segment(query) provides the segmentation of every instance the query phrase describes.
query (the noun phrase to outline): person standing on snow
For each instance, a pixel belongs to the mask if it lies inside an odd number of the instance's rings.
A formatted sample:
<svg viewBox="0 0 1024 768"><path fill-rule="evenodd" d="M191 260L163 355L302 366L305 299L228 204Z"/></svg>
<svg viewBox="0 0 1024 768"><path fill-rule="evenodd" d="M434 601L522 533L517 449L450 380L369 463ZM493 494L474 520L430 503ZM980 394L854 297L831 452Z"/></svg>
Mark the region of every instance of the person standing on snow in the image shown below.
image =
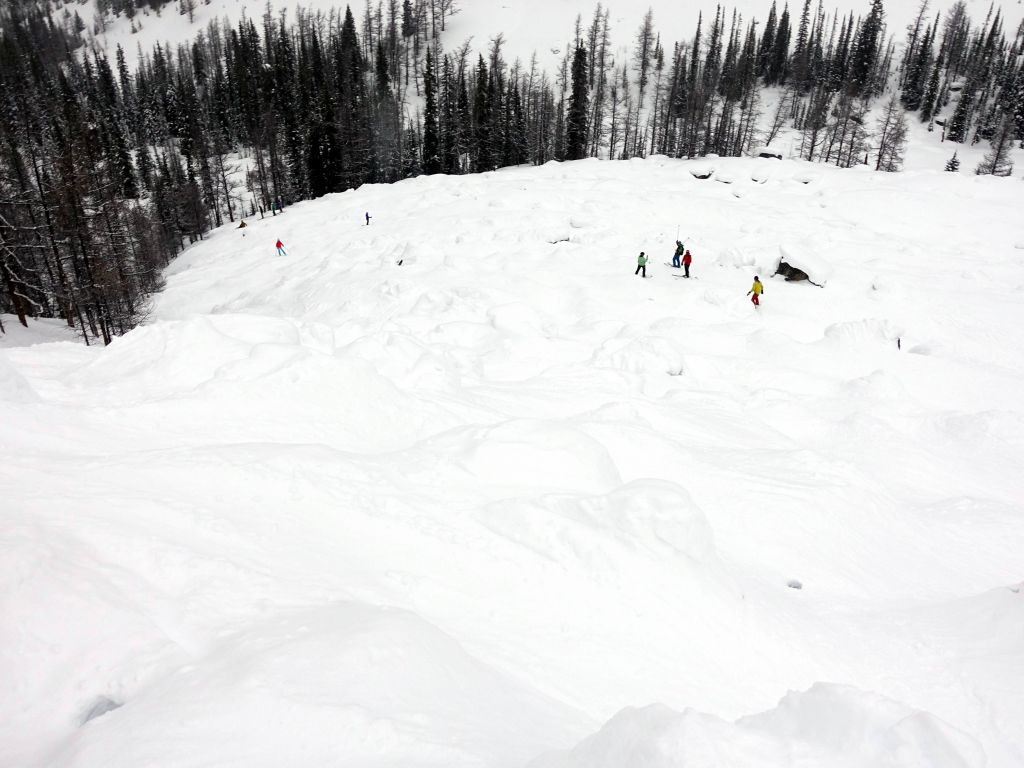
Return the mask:
<svg viewBox="0 0 1024 768"><path fill-rule="evenodd" d="M689 271L692 261L692 257L688 249L687 249L684 254L682 262L685 270L685 279L690 277Z"/></svg>
<svg viewBox="0 0 1024 768"><path fill-rule="evenodd" d="M759 277L755 275L754 281L751 289L747 295L751 296L751 300L755 307L759 306L759 297L764 291L763 284L760 282Z"/></svg>
<svg viewBox="0 0 1024 768"><path fill-rule="evenodd" d="M640 252L638 259L638 265L636 270L634 274L642 274L643 277L646 278L646 264L648 260L644 252Z"/></svg>
<svg viewBox="0 0 1024 768"><path fill-rule="evenodd" d="M677 240L676 243L676 249L673 256L672 262L672 266L676 268L680 268L680 258L683 254L684 250L684 247L681 241Z"/></svg>
<svg viewBox="0 0 1024 768"><path fill-rule="evenodd" d="M371 218L372 218L370 214L367 211L365 214L366 225L369 226Z"/></svg>
<svg viewBox="0 0 1024 768"><path fill-rule="evenodd" d="M276 243L277 253L278 256L288 256L282 242L279 238Z"/></svg>

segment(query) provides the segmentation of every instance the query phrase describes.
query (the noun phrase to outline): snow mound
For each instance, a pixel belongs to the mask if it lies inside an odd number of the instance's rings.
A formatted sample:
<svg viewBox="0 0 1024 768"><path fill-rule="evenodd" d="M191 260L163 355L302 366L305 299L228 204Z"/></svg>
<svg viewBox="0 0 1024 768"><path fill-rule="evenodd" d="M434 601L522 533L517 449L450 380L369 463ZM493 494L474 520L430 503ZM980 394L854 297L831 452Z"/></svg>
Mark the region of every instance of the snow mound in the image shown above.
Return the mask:
<svg viewBox="0 0 1024 768"><path fill-rule="evenodd" d="M534 762L530 768L723 768L752 764L762 768L801 768L805 766L832 766L836 768L985 768L986 756L975 740L929 713L911 709L890 699L850 687L818 683L805 692L788 694L774 710L730 722L691 710L679 713L663 705L623 709L599 731L566 754L546 756Z"/></svg>
<svg viewBox="0 0 1024 768"><path fill-rule="evenodd" d="M714 258L715 263L723 266L735 268L759 267L764 262L759 262L757 255L749 250L736 247L730 247L717 254Z"/></svg>
<svg viewBox="0 0 1024 768"><path fill-rule="evenodd" d="M845 343L894 345L900 334L890 321L882 319L865 319L863 320L834 323L825 328L824 337Z"/></svg>
<svg viewBox="0 0 1024 768"><path fill-rule="evenodd" d="M507 500L488 507L481 515L482 522L489 528L557 562L566 562L580 559L604 581L615 582L618 570L616 564L631 557L642 557L651 562L665 562L687 580L718 580L722 574L715 547L712 530L705 516L681 486L663 481L637 480L602 496L551 495L532 500Z"/></svg>
<svg viewBox="0 0 1024 768"><path fill-rule="evenodd" d="M607 342L594 354L593 361L594 366L610 368L637 374L656 374L660 373L676 376L684 375L684 358L677 341L668 337L654 336L641 336L630 340L616 339Z"/></svg>
<svg viewBox="0 0 1024 768"><path fill-rule="evenodd" d="M148 764L153 741L161 743L161 764L194 765L197 752L216 744L221 747L217 763L269 768L301 762L308 765L335 765L340 751L349 765L376 765L382 753L403 766L516 766L559 743L557 722L576 715L566 708L527 690L469 655L455 640L413 613L340 601L323 607L286 613L213 644L201 657L140 689L123 705L87 723L66 745L55 762L68 767L106 764L133 765ZM501 745L496 752L483 745Z"/></svg>
<svg viewBox="0 0 1024 768"><path fill-rule="evenodd" d="M22 374L7 360L4 353L0 350L0 400L5 400L11 402L24 403L35 402L40 399L32 387Z"/></svg>
<svg viewBox="0 0 1024 768"><path fill-rule="evenodd" d="M602 444L571 424L533 420L514 420L481 429L462 430L436 439L446 445L444 453L467 473L464 481L474 483L492 483L509 487L562 489L611 488L619 485L621 481L615 464Z"/></svg>

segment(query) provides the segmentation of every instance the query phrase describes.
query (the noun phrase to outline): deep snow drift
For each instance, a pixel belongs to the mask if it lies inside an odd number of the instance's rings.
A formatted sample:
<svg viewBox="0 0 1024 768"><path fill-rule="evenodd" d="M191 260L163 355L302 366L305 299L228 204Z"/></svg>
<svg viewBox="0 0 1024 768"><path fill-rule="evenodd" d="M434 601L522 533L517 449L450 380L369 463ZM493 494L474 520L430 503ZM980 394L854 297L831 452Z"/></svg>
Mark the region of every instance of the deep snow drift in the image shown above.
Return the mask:
<svg viewBox="0 0 1024 768"><path fill-rule="evenodd" d="M65 342L0 349L0 766L650 766L899 766L1019 768L1024 762L1024 403L1024 241L1021 181L932 173L888 175L773 160L652 160L614 163L586 162L371 187L294 206L282 216L217 231L174 263L149 323L104 349ZM667 267L677 229L695 255L692 280ZM826 287L769 278L783 256ZM744 297L756 272L767 288L759 311ZM632 275L640 249L653 254L647 281Z"/></svg>

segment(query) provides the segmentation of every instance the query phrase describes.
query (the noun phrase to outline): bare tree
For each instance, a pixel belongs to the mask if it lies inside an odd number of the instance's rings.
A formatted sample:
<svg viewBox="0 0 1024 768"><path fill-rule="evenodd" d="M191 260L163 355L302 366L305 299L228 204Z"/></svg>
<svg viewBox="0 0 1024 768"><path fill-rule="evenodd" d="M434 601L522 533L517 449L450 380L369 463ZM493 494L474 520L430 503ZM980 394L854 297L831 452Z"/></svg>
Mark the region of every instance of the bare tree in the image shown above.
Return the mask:
<svg viewBox="0 0 1024 768"><path fill-rule="evenodd" d="M634 53L634 67L637 78L638 93L635 117L633 155L641 154L644 149L638 141L640 134L640 116L643 109L645 94L649 82L650 70L656 42L653 24L653 9L648 8L641 26L638 31Z"/></svg>
<svg viewBox="0 0 1024 768"><path fill-rule="evenodd" d="M878 138L877 159L875 170L894 172L901 170L907 139L908 126L905 113L897 97L894 93L887 103L884 111L878 122Z"/></svg>
<svg viewBox="0 0 1024 768"><path fill-rule="evenodd" d="M975 173L981 175L1010 176L1013 169L1013 163L1010 156L1010 151L1014 142L1014 123L1012 117L1004 116L996 133L992 138L990 150L986 153L982 161L976 168Z"/></svg>
<svg viewBox="0 0 1024 768"><path fill-rule="evenodd" d="M774 140L792 112L795 95L792 89L787 88L781 94L764 140L765 145L770 145Z"/></svg>

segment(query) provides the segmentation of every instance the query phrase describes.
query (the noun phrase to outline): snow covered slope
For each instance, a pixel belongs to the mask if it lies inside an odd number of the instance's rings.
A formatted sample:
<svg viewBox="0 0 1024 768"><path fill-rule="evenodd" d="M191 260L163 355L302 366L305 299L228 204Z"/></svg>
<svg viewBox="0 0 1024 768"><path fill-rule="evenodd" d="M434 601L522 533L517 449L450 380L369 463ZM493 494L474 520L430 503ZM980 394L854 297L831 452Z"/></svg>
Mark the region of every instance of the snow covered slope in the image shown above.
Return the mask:
<svg viewBox="0 0 1024 768"><path fill-rule="evenodd" d="M147 324L103 349L64 343L0 349L0 733L0 766L527 766L721 766L755 753L768 765L1019 767L1024 761L1024 472L1024 301L1024 189L1019 180L937 173L874 174L778 160L651 160L610 163L587 161L474 176L420 178L300 203L278 217L221 229L177 259ZM678 230L695 256L691 281L667 266ZM769 278L782 255L826 287ZM744 297L756 272L767 286L759 311ZM648 280L632 275L640 249L652 254Z"/></svg>

